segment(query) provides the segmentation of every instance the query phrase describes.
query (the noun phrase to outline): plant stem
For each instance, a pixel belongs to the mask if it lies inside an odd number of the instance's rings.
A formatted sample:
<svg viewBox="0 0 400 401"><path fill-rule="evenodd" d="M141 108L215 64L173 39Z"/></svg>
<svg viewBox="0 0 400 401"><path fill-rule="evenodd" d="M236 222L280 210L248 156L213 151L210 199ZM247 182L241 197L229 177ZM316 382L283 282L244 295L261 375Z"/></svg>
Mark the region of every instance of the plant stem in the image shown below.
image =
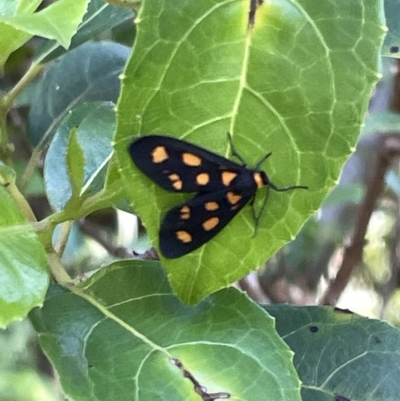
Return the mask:
<svg viewBox="0 0 400 401"><path fill-rule="evenodd" d="M61 257L65 249L68 240L72 225L72 221L67 221L61 224L61 225L59 234L57 242L54 247L57 254Z"/></svg>
<svg viewBox="0 0 400 401"><path fill-rule="evenodd" d="M29 204L18 188L14 182L10 182L8 186L6 188L9 193L15 201L18 204L19 208L27 219L28 221L32 222L36 222L37 220Z"/></svg>
<svg viewBox="0 0 400 401"><path fill-rule="evenodd" d="M70 283L72 280L71 278L65 270L63 266L57 253L53 250L49 251L48 252L48 261L50 268L51 273L57 283L62 284Z"/></svg>
<svg viewBox="0 0 400 401"><path fill-rule="evenodd" d="M24 75L8 94L4 95L3 106L8 111L11 107L16 98L28 85L37 75L43 68L45 66L41 64L32 64Z"/></svg>

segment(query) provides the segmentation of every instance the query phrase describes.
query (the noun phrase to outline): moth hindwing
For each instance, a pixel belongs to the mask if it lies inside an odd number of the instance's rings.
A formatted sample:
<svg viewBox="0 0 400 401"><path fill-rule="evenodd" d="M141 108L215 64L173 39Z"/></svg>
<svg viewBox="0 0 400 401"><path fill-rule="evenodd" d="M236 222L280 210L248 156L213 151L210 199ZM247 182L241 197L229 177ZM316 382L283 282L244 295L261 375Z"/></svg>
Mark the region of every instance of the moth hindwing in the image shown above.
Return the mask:
<svg viewBox="0 0 400 401"><path fill-rule="evenodd" d="M269 181L267 174L259 169L259 165L270 155L265 156L254 169L250 169L243 165L232 161L193 144L170 137L157 135L148 135L135 140L129 147L130 156L140 170L163 189L172 192L186 192L195 194L192 198L168 211L162 221L159 233L159 246L163 255L168 258L178 258L196 249L206 243L222 230L247 203L255 196L257 189L266 186L278 191L306 187L300 186L278 188ZM232 146L232 153L242 160L236 151Z"/></svg>

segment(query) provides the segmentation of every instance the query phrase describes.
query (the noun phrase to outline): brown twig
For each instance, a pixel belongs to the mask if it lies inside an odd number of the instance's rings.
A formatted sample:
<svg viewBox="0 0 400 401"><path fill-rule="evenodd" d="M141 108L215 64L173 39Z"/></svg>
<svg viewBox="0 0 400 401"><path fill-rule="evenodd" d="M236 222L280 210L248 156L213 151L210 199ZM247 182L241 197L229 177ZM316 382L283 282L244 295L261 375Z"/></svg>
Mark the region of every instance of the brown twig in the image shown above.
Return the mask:
<svg viewBox="0 0 400 401"><path fill-rule="evenodd" d="M390 251L390 258L389 262L390 272L390 277L388 281L382 286L381 290L381 294L383 302L381 313L381 318L383 318L386 307L388 302L394 291L397 287L399 282L400 264L399 265L400 257L400 218L399 220L400 212L400 208L397 201L394 207L393 214L397 217L392 231L393 235L391 240Z"/></svg>
<svg viewBox="0 0 400 401"><path fill-rule="evenodd" d="M172 358L170 361L182 371L183 376L191 381L194 387L194 391L201 397L203 401L215 401L219 399L227 399L231 397L230 393L224 392L212 393L208 393L206 388L200 384L190 372L183 366L182 362L178 359Z"/></svg>
<svg viewBox="0 0 400 401"><path fill-rule="evenodd" d="M377 157L373 169L373 173L369 180L367 188L363 200L357 213L355 227L350 245L345 249L342 264L336 277L325 294L321 302L322 304L334 306L349 280L352 272L361 259L365 240L366 231L377 200L384 188L384 178L393 158L400 156L400 138L399 134L394 133L383 135L378 143Z"/></svg>

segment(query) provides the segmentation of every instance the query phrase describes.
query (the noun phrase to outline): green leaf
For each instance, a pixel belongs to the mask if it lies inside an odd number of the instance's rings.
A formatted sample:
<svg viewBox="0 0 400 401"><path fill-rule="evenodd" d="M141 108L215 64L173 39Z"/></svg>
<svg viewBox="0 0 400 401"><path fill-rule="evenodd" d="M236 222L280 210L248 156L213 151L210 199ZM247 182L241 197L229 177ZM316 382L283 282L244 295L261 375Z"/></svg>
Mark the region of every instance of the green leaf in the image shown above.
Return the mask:
<svg viewBox="0 0 400 401"><path fill-rule="evenodd" d="M42 1L43 0L8 0L10 1L0 3L0 13L3 15L15 15L21 13L31 13L35 11Z"/></svg>
<svg viewBox="0 0 400 401"><path fill-rule="evenodd" d="M33 229L27 224L25 219L4 187L0 186L0 220L0 328L3 328L13 321L22 319L33 307L41 305L48 285L49 277L46 256L44 249Z"/></svg>
<svg viewBox="0 0 400 401"><path fill-rule="evenodd" d="M32 36L9 25L0 22L0 69L1 69L11 53L19 48ZM37 7L41 2L41 0L26 0L22 1L14 1L0 2L0 16L7 17L12 17L22 12L27 13L33 13Z"/></svg>
<svg viewBox="0 0 400 401"><path fill-rule="evenodd" d="M114 6L107 3L102 0L91 0L88 5L88 8L81 24L80 24L76 33L72 38L69 48L70 50L80 45L117 26L126 21L131 20L133 21L134 15L133 10ZM38 51L35 57L36 60L40 59L43 62L47 62L63 54L66 50L55 41L47 41Z"/></svg>
<svg viewBox="0 0 400 401"><path fill-rule="evenodd" d="M53 209L58 211L64 208L75 190L80 192L76 196L85 197L92 195L103 188L106 174L106 167L112 153L111 141L115 128L115 119L114 104L94 102L80 105L70 112L60 126L48 150L44 167L44 175L47 195ZM77 127L76 136L77 141L75 145L82 149L82 158L78 157L75 150L69 147L70 132ZM83 180L81 185L80 169L83 168ZM76 179L75 183L71 182Z"/></svg>
<svg viewBox="0 0 400 401"><path fill-rule="evenodd" d="M21 13L12 16L0 15L0 22L22 32L27 33L33 36L35 35L51 39L55 39L60 42L63 47L68 48L71 38L75 33L79 24L82 20L84 14L85 14L89 0L58 0L37 13Z"/></svg>
<svg viewBox="0 0 400 401"><path fill-rule="evenodd" d="M28 124L28 137L33 145L43 147L51 140L59 124L71 109L81 103L97 101L111 101L116 102L119 94L120 83L118 77L121 72L126 60L128 48L119 44L104 42L97 43L87 43L67 53L49 67L38 85L35 101L30 110Z"/></svg>
<svg viewBox="0 0 400 401"><path fill-rule="evenodd" d="M115 148L134 208L142 219L155 246L161 220L168 209L182 201L185 197L163 191L142 174L129 159L127 148L133 136L160 133L180 138L207 148L223 156L230 157L226 132L232 133L233 143L249 166L253 166L271 150L273 155L262 165L277 186L300 184L309 186L309 190L280 193L269 191L267 207L254 238L254 223L251 207L245 207L233 221L212 240L199 249L177 260L162 259L174 289L185 302L196 303L204 296L233 282L261 264L294 236L309 215L317 209L329 190L337 181L344 162L353 150L357 140L372 89L378 78L379 57L383 34L382 1L356 0L335 0L319 2L308 0L291 1L275 0L263 3L257 10L255 27L248 31L248 1L205 0L200 2L181 0L145 1L138 17L137 32L134 51L125 71L123 89L118 106L119 122Z"/></svg>
<svg viewBox="0 0 400 401"><path fill-rule="evenodd" d="M0 69L3 69L4 65L11 53L19 48L26 42L30 39L30 35L23 32L19 31L11 26L7 25L3 23L0 23Z"/></svg>
<svg viewBox="0 0 400 401"><path fill-rule="evenodd" d="M73 127L70 132L68 139L66 160L68 176L71 186L71 196L66 206L72 208L79 207L81 190L83 186L84 180L84 175L85 159L83 151L78 141L77 136L77 127Z"/></svg>
<svg viewBox="0 0 400 401"><path fill-rule="evenodd" d="M400 372L400 331L383 321L368 319L351 313L347 311L335 310L329 307L295 307L287 305L268 305L263 308L276 318L278 332L295 353L294 363L302 383L302 400L307 401L330 401L341 400L338 395L350 400L377 401L395 401L399 400L400 384L398 379Z"/></svg>
<svg viewBox="0 0 400 401"><path fill-rule="evenodd" d="M123 179L122 179L117 159L114 153L109 162L107 170L106 178L104 186L107 194L115 200L113 205L119 209L132 213L132 208L127 195Z"/></svg>
<svg viewBox="0 0 400 401"><path fill-rule="evenodd" d="M216 293L195 307L190 307L182 303L172 292L165 275L157 261L121 261L101 270L85 282L81 283L75 293L53 286L42 309L35 310L31 315L43 349L57 370L62 386L67 396L77 400L120 401L137 400L146 401L169 400L196 401L200 400L191 383L172 360L177 358L208 392L228 392L233 400L260 401L300 401L300 385L292 364L292 353L274 330L274 321L261 309L240 292L233 288ZM111 281L117 287L110 287Z"/></svg>

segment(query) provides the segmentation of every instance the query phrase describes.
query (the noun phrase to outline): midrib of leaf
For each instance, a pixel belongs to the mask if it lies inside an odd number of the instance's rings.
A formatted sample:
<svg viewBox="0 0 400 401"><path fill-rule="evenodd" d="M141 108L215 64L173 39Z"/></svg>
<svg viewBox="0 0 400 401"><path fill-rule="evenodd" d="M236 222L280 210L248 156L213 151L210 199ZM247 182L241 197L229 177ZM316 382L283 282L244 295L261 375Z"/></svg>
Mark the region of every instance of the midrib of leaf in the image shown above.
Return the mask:
<svg viewBox="0 0 400 401"><path fill-rule="evenodd" d="M234 137L234 127L237 114L238 116L240 101L241 101L244 89L247 87L247 81L246 79L248 71L250 51L252 33L249 29L246 36L242 65L242 68L239 81L238 92L233 104L231 119L230 128L229 132L232 136L232 141ZM226 157L229 158L229 153L228 155L229 148L227 148Z"/></svg>
<svg viewBox="0 0 400 401"><path fill-rule="evenodd" d="M228 1L215 4L212 8L208 9L201 17L196 20L193 24L181 38L176 44L175 48L171 51L169 59L165 63L167 67L160 76L159 81L154 85L154 89L151 95L148 96L146 101L144 102L142 110L146 110L149 105L160 88L169 70L168 68L171 64L179 49L181 45L185 43L189 36L198 25L206 18L219 8L223 7L227 4L238 1L236 0L228 0ZM140 118L138 122L139 126L139 132L141 132L142 121ZM138 25L138 37L140 33L140 22ZM138 20L141 21L141 12L140 12L138 16ZM132 56L135 57L135 49ZM142 6L141 11L143 12L145 12ZM185 138L185 135L182 135L181 138ZM220 117L217 118L220 119Z"/></svg>
<svg viewBox="0 0 400 401"><path fill-rule="evenodd" d="M239 78L238 90L236 98L234 99L231 116L230 116L230 126L229 130L233 140L234 129L236 118L238 114L239 107L242 97L244 89L248 87L246 79L248 70L252 33L250 29L247 33L244 47L244 51L241 72ZM204 264L202 255L206 248L202 248L201 252L196 260L199 261L193 269L195 272L194 277L197 277L202 266ZM188 294L193 294L196 280L191 280L186 292ZM225 157L229 158L230 149L228 146L225 153ZM250 221L245 220L248 225L252 226Z"/></svg>
<svg viewBox="0 0 400 401"><path fill-rule="evenodd" d="M119 318L114 314L109 311L109 309L99 302L97 300L80 289L76 287L69 287L70 291L80 297L84 299L100 311L106 317L115 322L122 327L132 334L132 335L141 340L150 347L163 353L167 355L168 358L172 358L172 355L164 348L153 342L147 337L129 325L123 320Z"/></svg>

